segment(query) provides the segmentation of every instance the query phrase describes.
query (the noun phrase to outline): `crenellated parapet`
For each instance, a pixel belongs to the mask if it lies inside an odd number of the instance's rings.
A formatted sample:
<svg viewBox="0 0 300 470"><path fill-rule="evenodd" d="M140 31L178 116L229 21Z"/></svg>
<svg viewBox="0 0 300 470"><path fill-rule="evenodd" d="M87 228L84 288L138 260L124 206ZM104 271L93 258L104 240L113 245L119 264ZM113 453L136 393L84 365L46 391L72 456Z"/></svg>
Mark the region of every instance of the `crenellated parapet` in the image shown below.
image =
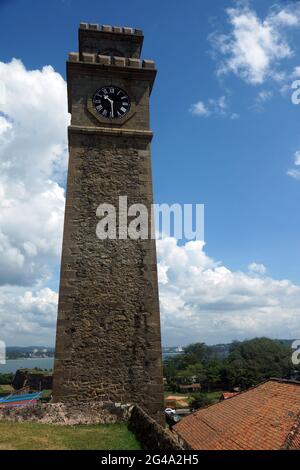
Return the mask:
<svg viewBox="0 0 300 470"><path fill-rule="evenodd" d="M93 64L98 64L106 66L123 67L141 69L156 70L155 62L151 60L145 60L133 58L120 57L116 56L104 55L93 53L82 53L73 52L69 53L68 62L77 62Z"/></svg>
<svg viewBox="0 0 300 470"><path fill-rule="evenodd" d="M85 23L80 23L80 29L85 30L96 31L110 33L125 34L143 36L143 32L141 29L137 29L129 27L122 27L116 26L104 25Z"/></svg>
<svg viewBox="0 0 300 470"><path fill-rule="evenodd" d="M79 29L79 53L94 53L100 55L107 55L119 57L134 58L140 58L144 38L142 29L136 29L136 28L116 26L104 25L85 23L81 23Z"/></svg>

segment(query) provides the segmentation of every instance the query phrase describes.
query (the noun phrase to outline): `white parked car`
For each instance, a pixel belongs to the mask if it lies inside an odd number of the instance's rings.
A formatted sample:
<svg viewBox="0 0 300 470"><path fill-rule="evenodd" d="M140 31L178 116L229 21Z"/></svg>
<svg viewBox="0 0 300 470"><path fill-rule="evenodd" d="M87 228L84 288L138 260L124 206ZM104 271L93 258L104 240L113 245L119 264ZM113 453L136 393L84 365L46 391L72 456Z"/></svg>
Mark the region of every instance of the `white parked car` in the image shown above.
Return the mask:
<svg viewBox="0 0 300 470"><path fill-rule="evenodd" d="M166 414L171 415L175 415L176 412L175 409L170 408L166 408L165 411Z"/></svg>

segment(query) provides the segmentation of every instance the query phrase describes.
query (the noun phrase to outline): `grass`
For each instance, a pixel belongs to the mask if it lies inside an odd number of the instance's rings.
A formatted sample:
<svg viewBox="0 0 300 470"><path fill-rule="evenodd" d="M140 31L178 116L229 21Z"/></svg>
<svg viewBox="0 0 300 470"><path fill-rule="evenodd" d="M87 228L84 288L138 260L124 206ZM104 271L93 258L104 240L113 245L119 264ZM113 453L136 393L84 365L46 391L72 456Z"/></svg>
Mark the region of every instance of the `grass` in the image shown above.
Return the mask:
<svg viewBox="0 0 300 470"><path fill-rule="evenodd" d="M11 385L5 384L1 384L0 387L0 393L11 393L15 390L14 389Z"/></svg>
<svg viewBox="0 0 300 470"><path fill-rule="evenodd" d="M220 398L223 393L223 391L215 391L213 392L208 392L207 395L209 398L215 402L218 402Z"/></svg>
<svg viewBox="0 0 300 470"><path fill-rule="evenodd" d="M22 423L0 421L0 450L137 450L141 449L140 445L131 431L129 431L125 423L114 424L63 426L24 422Z"/></svg>
<svg viewBox="0 0 300 470"><path fill-rule="evenodd" d="M23 372L28 373L33 375L35 374L40 375L52 375L53 373L52 369L47 369L31 368L33 369L27 368L22 368L24 369L19 369Z"/></svg>
<svg viewBox="0 0 300 470"><path fill-rule="evenodd" d="M184 397L188 398L189 396L189 394L182 393L170 391L164 391L164 395L165 397L172 396Z"/></svg>

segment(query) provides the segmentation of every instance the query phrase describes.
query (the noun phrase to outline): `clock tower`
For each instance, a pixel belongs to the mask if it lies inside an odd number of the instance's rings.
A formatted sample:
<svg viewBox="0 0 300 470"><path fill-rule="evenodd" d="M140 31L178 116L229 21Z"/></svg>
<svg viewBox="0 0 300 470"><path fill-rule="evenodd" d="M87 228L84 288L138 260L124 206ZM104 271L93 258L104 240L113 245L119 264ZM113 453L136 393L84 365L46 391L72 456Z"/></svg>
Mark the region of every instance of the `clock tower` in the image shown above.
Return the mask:
<svg viewBox="0 0 300 470"><path fill-rule="evenodd" d="M128 238L123 228L118 231L122 214L119 208L119 198L126 196L128 207L134 204L143 204L151 214L152 192L150 145L152 137L149 121L149 99L156 74L154 61L140 59L143 37L142 30L82 23L79 29L79 52L69 54L67 65L68 102L72 120L69 128L69 161L59 299L53 392L54 401L74 403L93 401L107 401L138 404L156 420L163 422L163 392L160 324L155 239ZM117 233L122 232L120 237L102 239L97 236L96 230L99 220L97 208L102 204L107 204L116 209Z"/></svg>

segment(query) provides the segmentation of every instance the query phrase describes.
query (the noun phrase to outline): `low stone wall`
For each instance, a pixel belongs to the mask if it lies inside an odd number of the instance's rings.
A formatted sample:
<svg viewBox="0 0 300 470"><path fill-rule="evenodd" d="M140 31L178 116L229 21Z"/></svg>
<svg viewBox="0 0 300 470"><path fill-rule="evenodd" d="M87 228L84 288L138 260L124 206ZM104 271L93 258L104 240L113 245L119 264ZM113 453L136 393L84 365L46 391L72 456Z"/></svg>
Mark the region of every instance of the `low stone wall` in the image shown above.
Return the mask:
<svg viewBox="0 0 300 470"><path fill-rule="evenodd" d="M131 405L123 405L110 402L101 402L97 403L93 402L91 403L79 403L75 406L70 407L63 403L51 403L43 404L39 403L35 405L15 408L13 407L0 407L0 420L13 421L17 422L24 421L38 422L43 423L65 425L88 424L126 422L130 419L130 415L132 407Z"/></svg>
<svg viewBox="0 0 300 470"><path fill-rule="evenodd" d="M144 449L151 450L171 451L178 450L184 450L184 446L182 442L180 442L179 437L161 426L141 409L139 406L134 406L131 411L129 421L129 427L135 435L142 445Z"/></svg>
<svg viewBox="0 0 300 470"><path fill-rule="evenodd" d="M19 422L25 421L42 423L46 424L69 425L127 422L131 431L134 433L144 449L151 450L171 451L178 450L184 450L185 446L176 434L164 428L153 419L138 406L133 406L129 404L119 404L111 402L86 402L70 406L64 403L48 403L44 404L40 403L30 406L26 406L17 408L13 407L0 407L0 420Z"/></svg>

